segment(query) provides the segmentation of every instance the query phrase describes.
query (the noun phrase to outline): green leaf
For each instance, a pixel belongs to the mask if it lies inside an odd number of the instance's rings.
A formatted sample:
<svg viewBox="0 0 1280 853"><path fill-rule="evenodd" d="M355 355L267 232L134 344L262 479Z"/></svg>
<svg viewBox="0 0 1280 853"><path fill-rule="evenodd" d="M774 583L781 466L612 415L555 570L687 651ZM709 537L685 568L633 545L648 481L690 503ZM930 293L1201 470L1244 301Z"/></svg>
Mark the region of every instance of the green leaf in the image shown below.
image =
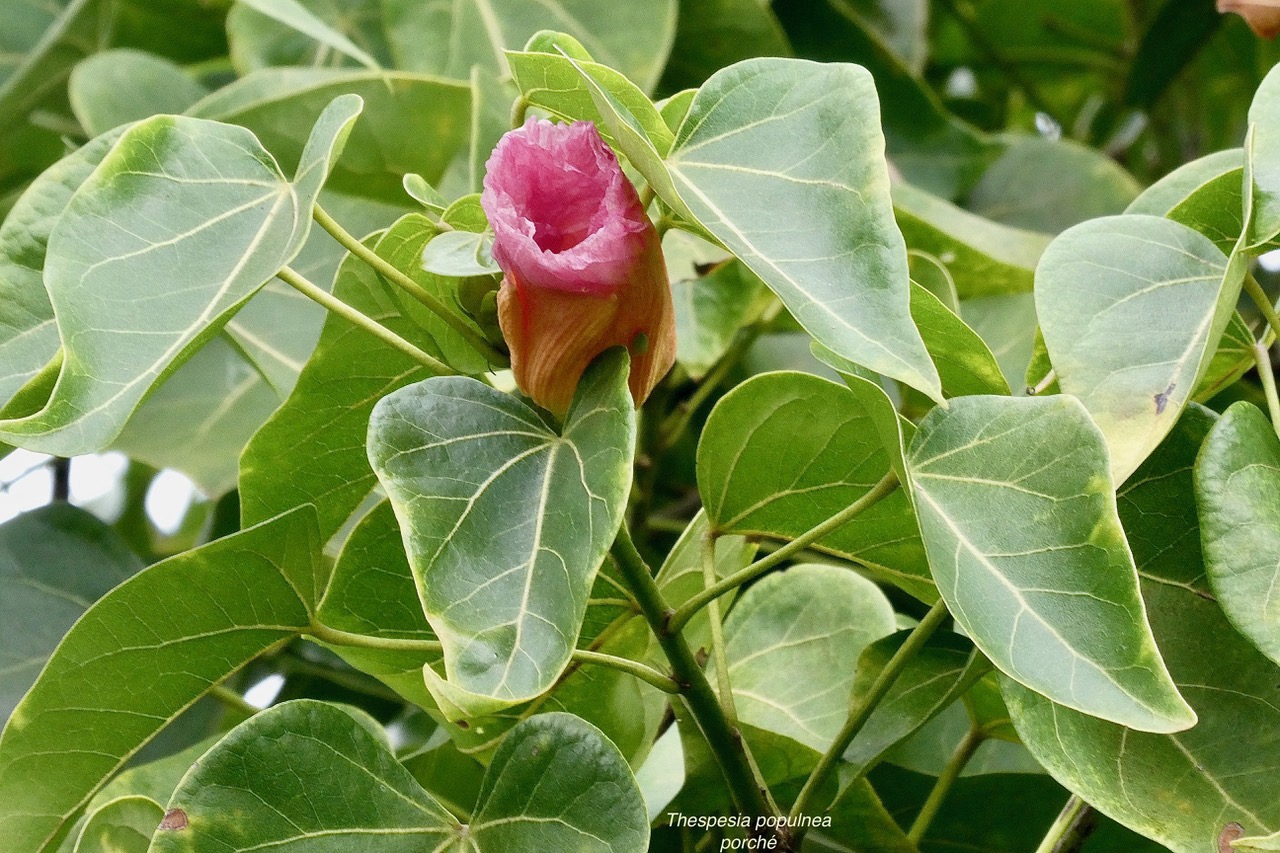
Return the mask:
<svg viewBox="0 0 1280 853"><path fill-rule="evenodd" d="M611 8L609 15L602 15L594 0L552 0L531 4L522 0L493 0L457 5L421 3L417 0L384 0L383 7L389 40L398 67L468 81L473 64L500 75L508 71L503 51L521 49L539 30L560 30L587 47L599 62L622 73L647 92L654 88L667 58L675 32L677 0L636 0Z"/></svg>
<svg viewBox="0 0 1280 853"><path fill-rule="evenodd" d="M1049 236L1015 228L985 219L951 204L943 199L905 183L896 183L892 190L894 210L898 224L910 249L931 254L939 259L953 278L960 299L1032 291L1035 266L1050 240Z"/></svg>
<svg viewBox="0 0 1280 853"><path fill-rule="evenodd" d="M901 482L906 482L909 476L904 455L906 443L914 433L914 425L899 415L895 403L891 400L877 376L842 358L816 342L811 342L811 352L818 361L832 368L841 377L871 420L889 460L889 464ZM937 600L936 591L930 582L928 598L922 599L932 603ZM906 494L910 498L909 489Z"/></svg>
<svg viewBox="0 0 1280 853"><path fill-rule="evenodd" d="M450 235L464 235L467 240L475 240L483 235L461 230L441 232L425 215L414 213L405 216L394 222L378 240L374 248L376 253L416 282L459 316L468 315L461 302L460 283L449 274L442 275L424 268L424 261L429 249L438 238ZM418 302L406 292L393 288L404 314L419 326L409 337L425 350L461 372L470 375L484 374L489 368L487 360L464 338L438 315ZM451 210L444 217L447 223L452 217ZM473 249L480 252L479 243L474 243ZM491 272L500 272L495 265ZM473 323L476 332L482 331ZM363 271L354 274L366 275Z"/></svg>
<svg viewBox="0 0 1280 853"><path fill-rule="evenodd" d="M1195 716L1176 691L1152 638L1139 593L1134 564L1117 516L1103 438L1077 400L1063 396L1044 398L965 397L953 400L949 411L936 409L923 420L908 452L911 481L926 550L940 592L954 616L981 651L1011 678L1069 707L1145 731L1179 731L1195 724Z"/></svg>
<svg viewBox="0 0 1280 853"><path fill-rule="evenodd" d="M455 818L426 793L388 750L385 741L371 733L364 722L337 707L308 699L276 705L236 728L203 757L170 798L166 823L156 834L151 850L157 853L195 853L289 847L301 849L349 849L353 846L390 852L442 849L463 830Z"/></svg>
<svg viewBox="0 0 1280 853"><path fill-rule="evenodd" d="M683 787L685 783L685 762L679 728L674 726L669 728L656 742L642 765L636 770L635 779L645 801L647 812L651 823L657 820Z"/></svg>
<svg viewBox="0 0 1280 853"><path fill-rule="evenodd" d="M1036 232L1055 234L1088 219L1122 213L1143 188L1125 169L1103 153L1070 140L1054 140L1035 135L1011 134L1004 138L1005 150L987 170L968 196L966 205L973 213L999 223Z"/></svg>
<svg viewBox="0 0 1280 853"><path fill-rule="evenodd" d="M961 316L970 327L979 334L991 349L1006 379L1013 388L1022 384L1035 351L1038 333L1034 296L1031 292L1010 294L968 299L960 303ZM1042 378L1042 374L1035 377L1037 382Z"/></svg>
<svg viewBox="0 0 1280 853"><path fill-rule="evenodd" d="M1105 437L1110 451L1113 482L1122 483L1156 447L1172 427L1206 371L1232 315L1247 265L1244 255L1236 252L1230 261L1207 237L1177 222L1140 214L1093 220L1063 232L1045 252L1036 276L1036 306L1045 342L1063 392L1078 397Z"/></svg>
<svg viewBox="0 0 1280 853"><path fill-rule="evenodd" d="M724 625L725 653L739 719L746 724L788 737L821 753L830 746L849 713L849 697L859 656L867 645L894 632L894 609L876 585L845 568L826 565L801 565L767 576L754 584L738 599Z"/></svg>
<svg viewBox="0 0 1280 853"><path fill-rule="evenodd" d="M301 510L156 564L122 584L91 607L64 638L34 686L14 711L0 738L0 834L18 849L37 851L68 822L102 784L159 731L212 686L275 643L304 631L324 581L314 556L319 546L309 512Z"/></svg>
<svg viewBox="0 0 1280 853"><path fill-rule="evenodd" d="M241 456L240 489L242 519L246 527L308 502L316 507L321 534L327 541L378 484L365 452L369 415L380 397L428 375L419 363L339 317L328 317L314 354L305 366L290 397L252 439ZM414 339L421 333L403 313L396 290L359 259L349 256L343 262L335 282L334 295L402 336ZM288 469L289 477L279 476L282 469Z"/></svg>
<svg viewBox="0 0 1280 853"><path fill-rule="evenodd" d="M1280 234L1280 166L1276 163L1280 154L1280 69L1273 67L1259 86L1254 96L1248 115L1252 139L1252 155L1250 159L1252 185L1251 189L1252 213L1250 225L1250 244L1257 247Z"/></svg>
<svg viewBox="0 0 1280 853"><path fill-rule="evenodd" d="M140 570L142 563L115 531L87 512L63 503L56 503L23 514L0 526L0 623L6 625L6 643L0 651L0 720L6 720L64 635L89 606L116 585Z"/></svg>
<svg viewBox="0 0 1280 853"><path fill-rule="evenodd" d="M647 815L633 776L617 749L594 727L568 714L545 714L523 722L506 737L485 774L470 826L462 825L422 788L363 721L333 705L302 699L275 707L242 724L205 756L168 803L171 829L161 828L151 849L157 853L242 851L284 846L337 849L331 845L375 844L378 851L473 850L477 853L529 853L572 849L592 853L639 853L648 845Z"/></svg>
<svg viewBox="0 0 1280 853"><path fill-rule="evenodd" d="M1195 481L1205 567L1210 584L1231 623L1262 652L1280 664L1280 600L1275 595L1280 569L1274 557L1280 550L1280 440L1264 413L1250 403L1238 402L1232 405L1209 433L1198 458Z"/></svg>
<svg viewBox="0 0 1280 853"><path fill-rule="evenodd" d="M42 276L50 233L73 194L95 169L123 132L119 129L95 138L42 173L21 196L0 226L0 366L0 403L6 402L29 380L36 376L57 354L60 342L53 312Z"/></svg>
<svg viewBox="0 0 1280 853"><path fill-rule="evenodd" d="M1280 669L1237 633L1207 589L1196 521L1193 473L1197 452L1214 422L1212 413L1192 406L1167 439L1121 491L1118 499L1121 517L1133 546L1153 630L1174 679L1197 713L1200 722L1188 731L1164 735L1146 734L1087 717L1050 702L1006 680L1002 689L1019 736L1056 779L1117 821L1179 853L1199 853L1215 849L1220 831L1231 821L1239 822L1248 836L1280 831L1280 802L1274 794L1280 743Z"/></svg>
<svg viewBox="0 0 1280 853"><path fill-rule="evenodd" d="M1008 395L1010 390L993 355L981 338L935 296L913 281L911 287L911 315L939 372L944 393L949 397L982 394Z"/></svg>
<svg viewBox="0 0 1280 853"><path fill-rule="evenodd" d="M236 0L239 4L249 8L354 59L371 70L379 70L379 63L365 51L352 42L347 36L335 29L296 0Z"/></svg>
<svg viewBox="0 0 1280 853"><path fill-rule="evenodd" d="M280 68L254 72L210 95L192 108L191 115L242 125L255 133L286 169L301 157L311 125L333 99L344 94L357 94L365 101L361 121L352 129L340 162L333 169L327 187L355 197L375 199L399 205L405 200L401 176L415 172L431 182L438 181L454 158L468 150L470 131L470 86L416 74L396 71L378 72L329 69Z"/></svg>
<svg viewBox="0 0 1280 853"><path fill-rule="evenodd" d="M146 797L130 796L111 801L93 812L79 834L74 847L74 853L147 853L154 832L164 817L164 809L156 802Z"/></svg>
<svg viewBox="0 0 1280 853"><path fill-rule="evenodd" d="M636 427L633 405L625 384L626 360L612 352L585 375L561 433L557 434L528 405L469 378L432 378L388 395L376 405L369 425L369 458L399 517L424 610L443 646L447 680L428 667L424 671L429 687L449 719L487 714L535 697L550 688L567 664L581 626L592 581L617 531L630 487Z"/></svg>
<svg viewBox="0 0 1280 853"><path fill-rule="evenodd" d="M820 342L855 363L902 381L938 400L941 396L937 373L909 316L909 280L905 244L893 223L875 87L869 74L858 66L785 59L755 59L719 71L699 90L679 131L667 163L676 194L692 216L776 292L802 326ZM659 195L672 202L659 183Z"/></svg>
<svg viewBox="0 0 1280 853"><path fill-rule="evenodd" d="M1146 214L1166 217L1188 226L1210 238L1226 254L1231 254L1244 226L1243 195L1243 149L1232 149L1207 155L1182 166L1155 183L1134 200L1124 212L1128 214Z"/></svg>
<svg viewBox="0 0 1280 853"><path fill-rule="evenodd" d="M493 234L453 230L440 233L427 243L421 254L422 266L427 272L441 276L462 278L476 276L501 274L501 269L492 258Z"/></svg>
<svg viewBox="0 0 1280 853"><path fill-rule="evenodd" d="M116 437L145 394L213 334L221 324L297 253L308 235L310 209L349 126L361 109L358 97L338 98L318 121L293 182L286 181L272 159L248 131L202 120L162 116L132 126L74 195L51 234L45 276L65 346L62 372L45 409L26 418L0 421L0 436L30 449L72 455L99 449ZM180 290L166 286L177 279L187 284Z"/></svg>
<svg viewBox="0 0 1280 853"><path fill-rule="evenodd" d="M1240 838L1231 845L1234 850L1249 851L1280 851L1280 831L1266 837Z"/></svg>
<svg viewBox="0 0 1280 853"><path fill-rule="evenodd" d="M550 52L511 52L506 54L512 75L522 94L531 105L545 109L553 116L567 121L590 120L600 125L603 111L597 108L592 88L607 92L642 132L660 156L665 155L670 149L674 138L659 112L643 91L617 71L605 65ZM599 128L610 141L614 141L613 127L606 125Z"/></svg>
<svg viewBox="0 0 1280 853"><path fill-rule="evenodd" d="M517 96L517 89L511 81L498 76L477 65L472 70L470 82L472 93L471 134L468 165L469 181L466 192L477 193L482 191L487 162L492 152L503 135L510 130L512 104Z"/></svg>
<svg viewBox="0 0 1280 853"><path fill-rule="evenodd" d="M177 65L165 59L136 50L118 49L98 53L79 63L72 72L68 86L68 94L74 114L89 134L96 136L124 124L145 119L158 114L181 113L207 94L208 90Z"/></svg>
<svg viewBox="0 0 1280 853"><path fill-rule="evenodd" d="M480 853L538 853L542 851L580 849L587 853L639 853L647 849L649 836L647 812L632 774L618 750L591 725L569 714L554 713L535 716L514 729L501 744L485 777L471 825L472 835Z"/></svg>
<svg viewBox="0 0 1280 853"><path fill-rule="evenodd" d="M792 539L839 512L869 491L889 471L890 457L882 444L876 416L848 389L824 379L801 373L772 373L751 378L723 397L709 416L697 452L698 485L708 517L716 531ZM817 548L855 560L910 591L932 589L908 495L900 488L816 544Z"/></svg>

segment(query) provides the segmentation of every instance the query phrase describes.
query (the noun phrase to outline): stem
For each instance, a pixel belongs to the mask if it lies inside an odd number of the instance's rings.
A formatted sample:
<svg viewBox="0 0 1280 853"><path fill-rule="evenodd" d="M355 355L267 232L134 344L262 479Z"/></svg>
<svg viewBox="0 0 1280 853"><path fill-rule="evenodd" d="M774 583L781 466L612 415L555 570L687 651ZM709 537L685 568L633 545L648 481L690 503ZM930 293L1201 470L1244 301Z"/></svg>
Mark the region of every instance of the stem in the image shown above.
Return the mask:
<svg viewBox="0 0 1280 853"><path fill-rule="evenodd" d="M577 648L573 653L573 660L586 664L593 664L612 668L632 675L669 694L680 693L680 687L672 678L661 673L649 666L626 658Z"/></svg>
<svg viewBox="0 0 1280 853"><path fill-rule="evenodd" d="M1263 341L1254 344L1255 358L1260 380L1265 394L1271 419L1275 430L1280 436L1280 398L1277 394L1276 382L1270 356L1269 348Z"/></svg>
<svg viewBox="0 0 1280 853"><path fill-rule="evenodd" d="M71 458L56 456L51 460L52 478L52 492L51 497L53 502L68 502L70 497L70 490Z"/></svg>
<svg viewBox="0 0 1280 853"><path fill-rule="evenodd" d="M864 495L848 507L785 545L734 574L693 595L671 616L670 630L677 631L701 608L718 597L762 575L793 556L805 550L813 543L843 526L860 514L893 492L900 485L896 473L891 470Z"/></svg>
<svg viewBox="0 0 1280 853"><path fill-rule="evenodd" d="M377 337L384 342L412 358L438 375L458 375L457 371L430 355L396 333L309 281L290 267L285 267L277 273L277 277L331 312L340 316Z"/></svg>
<svg viewBox="0 0 1280 853"><path fill-rule="evenodd" d="M1096 814L1091 807L1077 796L1072 794L1037 848L1035 853L1069 853L1079 850L1094 828Z"/></svg>
<svg viewBox="0 0 1280 853"><path fill-rule="evenodd" d="M915 628L879 674L862 702L852 709L844 725L805 783L795 801L790 813L793 818L803 815L811 799L836 769L849 745L861 730L907 665L919 652L948 615L945 603L940 599Z"/></svg>
<svg viewBox="0 0 1280 853"><path fill-rule="evenodd" d="M1252 274L1247 273L1244 280L1244 288L1272 329L1280 334L1280 316L1277 316L1276 310L1265 292Z"/></svg>
<svg viewBox="0 0 1280 853"><path fill-rule="evenodd" d="M729 724L736 728L738 721L728 670L728 660L724 643L722 617L718 601L714 600L709 602L707 607L709 620L711 646L715 664L718 691L722 709ZM708 529L702 538L702 564L704 580L704 588L714 585L717 579L715 553L716 536Z"/></svg>
<svg viewBox="0 0 1280 853"><path fill-rule="evenodd" d="M629 598L592 598L587 601L587 607L621 607L626 609L635 611L637 609L634 601Z"/></svg>
<svg viewBox="0 0 1280 853"><path fill-rule="evenodd" d="M526 95L522 93L514 100L512 108L510 121L512 129L517 129L523 126L526 120L526 114L530 106L530 103Z"/></svg>
<svg viewBox="0 0 1280 853"><path fill-rule="evenodd" d="M624 524L611 550L625 581L629 584L646 619L668 659L689 712L701 730L712 753L720 767L736 806L741 813L753 816L772 815L765 793L756 785L740 732L730 725L703 671L682 635L668 626L671 609L662 596L648 566L637 550ZM788 849L785 836L782 849Z"/></svg>
<svg viewBox="0 0 1280 853"><path fill-rule="evenodd" d="M440 299L376 253L344 228L317 204L313 209L313 216L317 223L354 256L360 259L389 281L403 290L434 313L467 341L469 345L488 360L491 365L504 367L508 365L508 359L488 342L483 335L463 318L454 312Z"/></svg>
<svg viewBox="0 0 1280 853"><path fill-rule="evenodd" d="M220 684L212 686L207 694L220 702L229 709L251 716L260 713L261 709L247 702L241 694Z"/></svg>
<svg viewBox="0 0 1280 853"><path fill-rule="evenodd" d="M907 833L908 839L917 845L923 838L950 790L985 738L976 726L970 728L947 763L913 823Z"/></svg>
<svg viewBox="0 0 1280 853"><path fill-rule="evenodd" d="M1056 379L1056 371L1051 368L1039 382L1033 386L1028 386L1027 391L1027 396L1035 396L1044 392Z"/></svg>
<svg viewBox="0 0 1280 853"><path fill-rule="evenodd" d="M436 654L443 651L442 643L437 640L422 640L369 636L340 630L318 623L313 623L305 632L317 640L332 645L401 652L410 652L422 654ZM678 686L674 680L644 664L628 659L584 649L574 649L572 659L581 663L605 666L633 675L668 693L678 692Z"/></svg>

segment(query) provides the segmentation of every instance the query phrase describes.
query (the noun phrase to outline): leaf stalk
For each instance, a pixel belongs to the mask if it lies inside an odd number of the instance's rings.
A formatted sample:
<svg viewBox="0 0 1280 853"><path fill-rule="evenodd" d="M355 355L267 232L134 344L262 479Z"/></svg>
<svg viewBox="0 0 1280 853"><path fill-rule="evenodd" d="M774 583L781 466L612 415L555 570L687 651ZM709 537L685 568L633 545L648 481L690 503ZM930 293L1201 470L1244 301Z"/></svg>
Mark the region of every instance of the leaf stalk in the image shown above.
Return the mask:
<svg viewBox="0 0 1280 853"><path fill-rule="evenodd" d="M678 631L705 605L732 590L766 573L795 555L804 551L812 544L843 526L893 492L900 484L895 472L891 470L864 495L848 507L781 547L734 574L715 583L692 596L672 614L669 624L669 630Z"/></svg>
<svg viewBox="0 0 1280 853"><path fill-rule="evenodd" d="M447 324L494 367L505 367L509 365L507 357L488 342L483 335L436 296L376 253L353 235L317 204L313 209L313 219L342 246L394 285L403 290L411 297L434 313Z"/></svg>
<svg viewBox="0 0 1280 853"><path fill-rule="evenodd" d="M342 317L410 357L438 375L458 375L458 372L375 320L311 282L290 267L285 267L276 274L280 279L330 312Z"/></svg>

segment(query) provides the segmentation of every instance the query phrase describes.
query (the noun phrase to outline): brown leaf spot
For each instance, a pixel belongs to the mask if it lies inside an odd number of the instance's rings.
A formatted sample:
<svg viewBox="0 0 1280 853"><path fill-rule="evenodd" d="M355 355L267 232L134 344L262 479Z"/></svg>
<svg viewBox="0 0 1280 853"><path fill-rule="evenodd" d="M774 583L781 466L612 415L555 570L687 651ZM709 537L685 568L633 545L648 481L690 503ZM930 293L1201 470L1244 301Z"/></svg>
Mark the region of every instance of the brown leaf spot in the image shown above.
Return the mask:
<svg viewBox="0 0 1280 853"><path fill-rule="evenodd" d="M1234 853L1232 842L1244 837L1245 833L1244 829L1240 823L1232 822L1225 825L1218 836L1218 849L1219 853Z"/></svg>
<svg viewBox="0 0 1280 853"><path fill-rule="evenodd" d="M166 812L157 830L166 831L173 831L186 829L188 825L188 820L187 815L184 810L175 808Z"/></svg>

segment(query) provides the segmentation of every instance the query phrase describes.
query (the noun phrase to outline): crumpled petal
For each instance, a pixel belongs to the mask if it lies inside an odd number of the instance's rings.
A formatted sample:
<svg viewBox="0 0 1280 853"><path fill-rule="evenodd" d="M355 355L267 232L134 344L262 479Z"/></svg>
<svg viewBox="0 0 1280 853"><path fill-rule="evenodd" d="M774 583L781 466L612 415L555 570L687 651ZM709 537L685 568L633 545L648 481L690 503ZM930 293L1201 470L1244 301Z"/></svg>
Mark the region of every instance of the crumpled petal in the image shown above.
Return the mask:
<svg viewBox="0 0 1280 853"><path fill-rule="evenodd" d="M505 274L498 299L500 325L510 349L517 385L538 404L561 415L567 410L581 375L596 356L613 345L628 347L631 355L630 388L638 406L675 361L675 324L669 283L657 233L615 156L589 121L560 125L532 117L523 127L505 134L489 159L481 201L495 233L493 256Z"/></svg>

